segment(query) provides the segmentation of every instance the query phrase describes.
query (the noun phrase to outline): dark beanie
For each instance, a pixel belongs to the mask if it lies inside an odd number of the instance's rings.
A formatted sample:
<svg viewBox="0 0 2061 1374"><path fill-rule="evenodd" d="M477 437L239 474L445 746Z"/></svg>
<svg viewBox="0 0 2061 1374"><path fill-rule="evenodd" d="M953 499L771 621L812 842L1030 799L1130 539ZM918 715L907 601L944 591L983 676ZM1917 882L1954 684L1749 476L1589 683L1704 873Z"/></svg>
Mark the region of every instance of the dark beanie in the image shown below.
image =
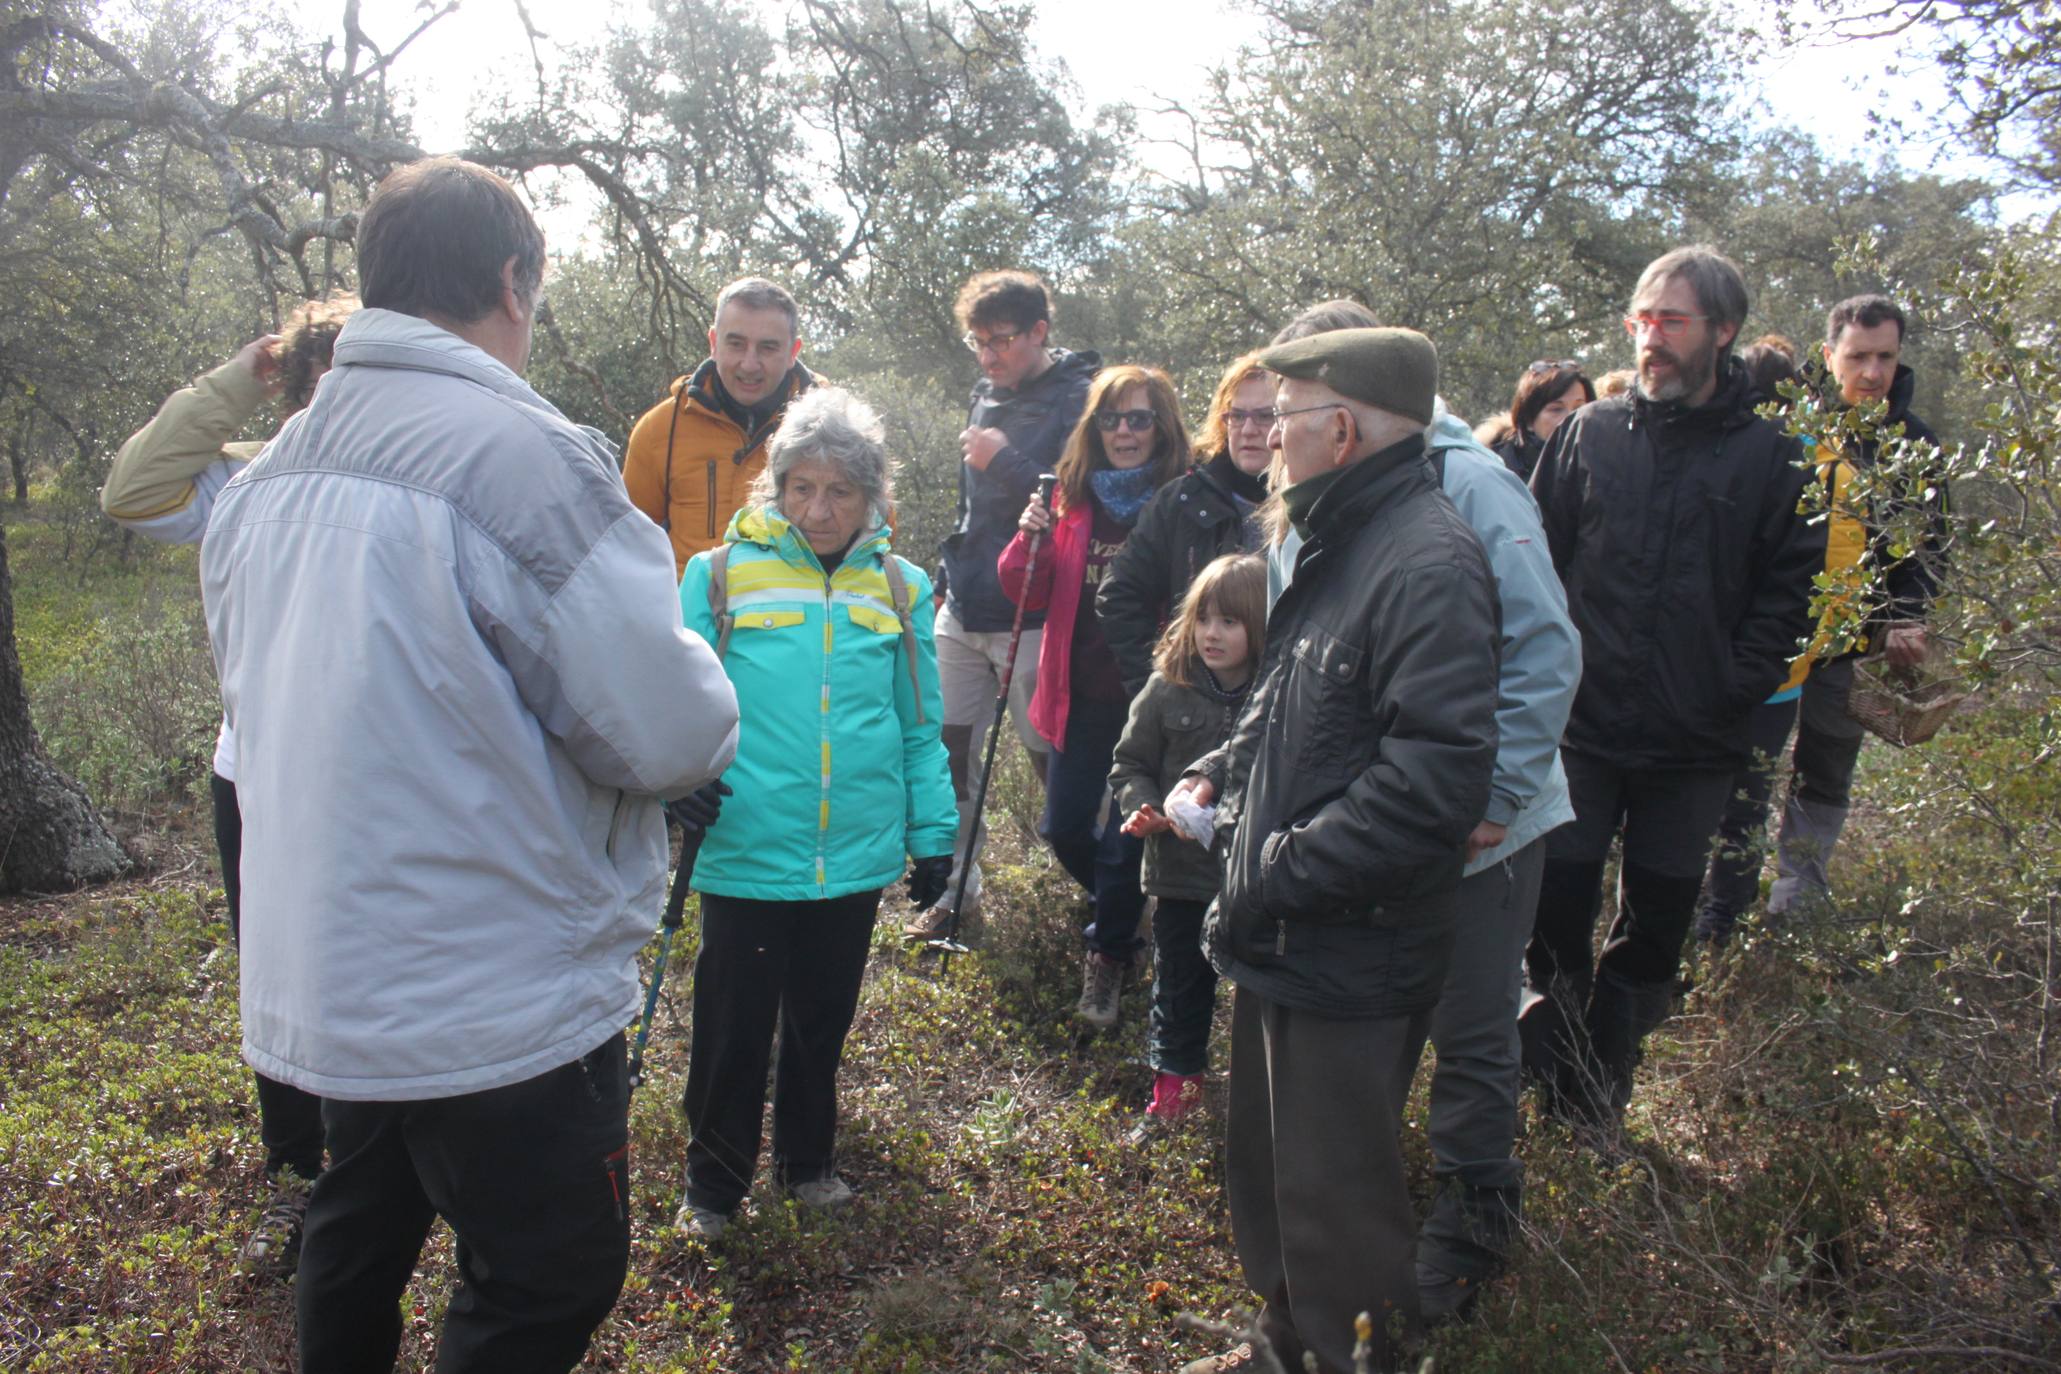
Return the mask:
<svg viewBox="0 0 2061 1374"><path fill-rule="evenodd" d="M1432 419L1438 380L1438 361L1435 347L1426 335L1403 327L1337 329L1266 349L1258 355L1258 365L1281 376L1321 382L1344 397L1429 425Z"/></svg>

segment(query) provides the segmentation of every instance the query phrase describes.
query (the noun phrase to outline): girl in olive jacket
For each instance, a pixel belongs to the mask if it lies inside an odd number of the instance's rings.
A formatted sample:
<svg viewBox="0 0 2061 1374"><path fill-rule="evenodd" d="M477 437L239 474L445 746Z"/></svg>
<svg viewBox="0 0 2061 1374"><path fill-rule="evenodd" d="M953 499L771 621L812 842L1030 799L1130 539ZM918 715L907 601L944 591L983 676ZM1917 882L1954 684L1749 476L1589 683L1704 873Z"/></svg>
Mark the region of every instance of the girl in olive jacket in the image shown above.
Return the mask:
<svg viewBox="0 0 2061 1374"><path fill-rule="evenodd" d="M1200 1100L1217 979L1200 945L1204 913L1219 888L1213 847L1183 836L1163 812L1166 794L1196 759L1224 745L1242 708L1265 640L1266 563L1254 555L1218 557L1202 569L1156 649L1155 670L1131 706L1127 726L1114 754L1109 783L1125 816L1125 833L1146 836L1142 888L1159 901L1153 925L1155 967L1150 1024L1150 1056L1156 1079L1147 1122L1169 1122L1189 1112Z"/></svg>

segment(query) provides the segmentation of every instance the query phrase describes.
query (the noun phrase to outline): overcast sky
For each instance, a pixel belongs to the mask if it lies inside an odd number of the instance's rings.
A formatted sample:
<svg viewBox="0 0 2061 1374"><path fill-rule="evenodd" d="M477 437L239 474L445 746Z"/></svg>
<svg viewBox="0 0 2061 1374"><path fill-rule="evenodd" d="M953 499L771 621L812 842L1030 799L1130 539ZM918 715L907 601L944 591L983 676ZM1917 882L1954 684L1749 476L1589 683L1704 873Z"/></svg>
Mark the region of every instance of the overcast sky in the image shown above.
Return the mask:
<svg viewBox="0 0 2061 1374"><path fill-rule="evenodd" d="M1149 107L1152 96L1192 90L1200 73L1257 32L1257 21L1220 0L1036 0L1035 41L1042 55L1063 60L1080 88L1082 112L1125 100ZM1764 117L1773 124L1810 130L1829 150L1872 159L1889 151L1917 171L1928 167L1929 147L1884 148L1870 132L1867 113L1879 103L1899 114L1939 103L1943 95L1936 81L1899 81L1892 96L1882 94L1880 74L1899 46L1892 39L1805 50L1774 58L1758 75ZM425 144L439 150L462 145L467 111L483 92L498 87L527 88L534 80L529 50L511 0L466 0L461 9L441 20L397 65L402 80L418 94L418 131ZM537 27L559 42L593 42L618 10L615 0L526 0ZM413 28L423 7L411 0L361 0L362 24L377 42L391 43ZM316 32L335 30L342 0L290 0ZM790 0L758 0L771 27L784 23Z"/></svg>

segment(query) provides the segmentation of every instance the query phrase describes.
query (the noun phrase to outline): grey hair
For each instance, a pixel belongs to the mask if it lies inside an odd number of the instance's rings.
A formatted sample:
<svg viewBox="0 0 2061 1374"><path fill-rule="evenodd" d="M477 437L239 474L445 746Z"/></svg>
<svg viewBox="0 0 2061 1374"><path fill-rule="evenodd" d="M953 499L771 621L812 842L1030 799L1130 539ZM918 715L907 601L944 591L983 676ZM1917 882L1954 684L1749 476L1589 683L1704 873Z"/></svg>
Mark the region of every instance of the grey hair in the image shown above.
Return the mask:
<svg viewBox="0 0 2061 1374"><path fill-rule="evenodd" d="M766 464L752 486L751 497L758 504L776 504L788 473L799 463L816 460L833 466L866 496L872 509L872 525L884 524L893 510L893 464L887 455L884 426L876 410L843 388L816 386L804 392L786 407L781 424L767 444Z"/></svg>
<svg viewBox="0 0 2061 1374"><path fill-rule="evenodd" d="M1338 298L1318 303L1302 310L1275 334L1271 342L1276 346L1316 335L1345 329L1380 327L1381 321L1369 307L1351 299Z"/></svg>
<svg viewBox="0 0 2061 1374"><path fill-rule="evenodd" d="M722 289L716 301L715 318L719 319L725 307L734 302L749 310L779 310L787 316L792 334L799 334L798 305L791 293L776 283L761 277L747 277L732 282Z"/></svg>
<svg viewBox="0 0 2061 1374"><path fill-rule="evenodd" d="M1751 306L1747 287L1739 267L1714 246L1700 243L1671 250L1648 265L1639 278L1631 297L1634 304L1669 280L1678 277L1689 283L1697 299L1699 309L1714 328L1727 324L1734 326L1734 342ZM1729 343L1719 356L1731 351Z"/></svg>

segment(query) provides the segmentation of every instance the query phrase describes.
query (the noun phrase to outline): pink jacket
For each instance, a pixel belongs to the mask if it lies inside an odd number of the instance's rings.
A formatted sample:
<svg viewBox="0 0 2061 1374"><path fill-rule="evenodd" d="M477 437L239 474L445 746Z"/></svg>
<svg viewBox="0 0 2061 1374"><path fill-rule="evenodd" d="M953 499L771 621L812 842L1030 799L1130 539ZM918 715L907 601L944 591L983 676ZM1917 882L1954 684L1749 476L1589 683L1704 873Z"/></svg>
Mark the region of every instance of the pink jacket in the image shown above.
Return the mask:
<svg viewBox="0 0 2061 1374"><path fill-rule="evenodd" d="M1068 716L1072 642L1082 594L1093 521L1091 506L1059 511L1052 533L1039 542L1035 567L1026 581L1029 539L1020 529L998 557L997 572L1003 592L1027 612L1047 611L1037 670L1036 688L1028 716L1034 729L1054 747L1063 747Z"/></svg>

